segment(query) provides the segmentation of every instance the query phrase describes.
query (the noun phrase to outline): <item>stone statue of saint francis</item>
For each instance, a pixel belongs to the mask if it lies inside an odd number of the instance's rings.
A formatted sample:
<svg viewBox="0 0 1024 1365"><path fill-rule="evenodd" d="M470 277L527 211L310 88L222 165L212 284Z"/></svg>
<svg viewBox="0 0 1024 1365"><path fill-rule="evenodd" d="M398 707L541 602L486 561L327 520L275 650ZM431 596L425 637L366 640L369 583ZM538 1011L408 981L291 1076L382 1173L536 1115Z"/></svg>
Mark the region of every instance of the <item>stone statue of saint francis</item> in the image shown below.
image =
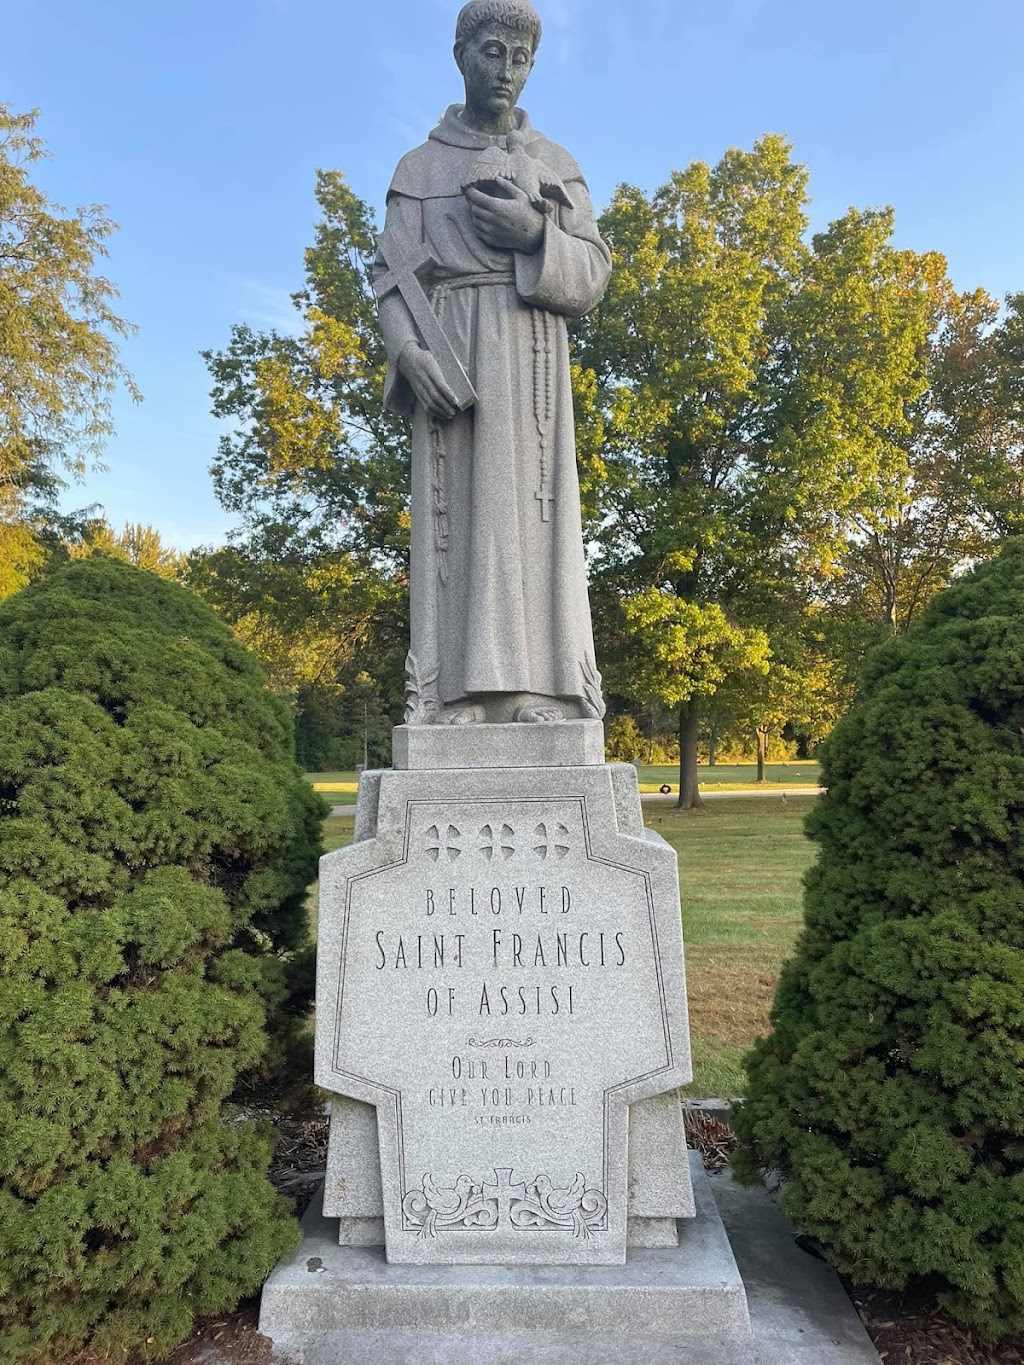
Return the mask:
<svg viewBox="0 0 1024 1365"><path fill-rule="evenodd" d="M408 723L546 722L603 716L604 706L594 652L580 517L566 323L600 301L610 275L610 252L599 236L587 187L573 157L534 129L517 102L534 62L542 25L528 0L472 0L458 15L454 55L465 82L465 104L451 106L425 142L402 158L392 178L374 275L381 325L390 362L384 401L412 419L411 645L407 665Z"/></svg>

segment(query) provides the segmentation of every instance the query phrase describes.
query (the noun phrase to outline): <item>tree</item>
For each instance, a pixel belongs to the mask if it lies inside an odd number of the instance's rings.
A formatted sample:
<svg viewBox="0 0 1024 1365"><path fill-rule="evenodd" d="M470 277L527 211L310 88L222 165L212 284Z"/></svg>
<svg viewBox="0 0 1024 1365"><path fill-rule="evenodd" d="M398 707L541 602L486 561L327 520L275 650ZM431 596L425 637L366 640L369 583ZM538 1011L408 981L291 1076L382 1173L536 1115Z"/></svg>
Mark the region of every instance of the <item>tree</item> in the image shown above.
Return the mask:
<svg viewBox="0 0 1024 1365"><path fill-rule="evenodd" d="M313 246L305 252L306 284L293 298L303 326L298 337L234 326L226 351L203 353L213 378L213 414L231 422L234 430L221 438L213 472L216 493L224 508L240 515L245 542L255 548L265 539L273 550L296 535L313 548L340 549L383 571L404 568L408 556L408 444L404 420L383 408L383 385L387 361L378 327L369 270L375 253L375 227L370 208L353 194L339 172L317 172L316 197L322 213Z"/></svg>
<svg viewBox="0 0 1024 1365"><path fill-rule="evenodd" d="M287 700L295 715L299 761L307 768L349 767L363 756L354 757L353 738L370 716L374 723L373 761L385 766L390 762L390 725L403 707L404 659L408 644L407 587L402 576L377 573L346 552L308 545L297 535L283 538L275 555L269 554L266 537L257 549L245 544L194 553L187 564L186 581L230 623L239 639L262 659L277 694Z"/></svg>
<svg viewBox="0 0 1024 1365"><path fill-rule="evenodd" d="M892 214L854 211L806 242L807 175L781 138L768 135L749 152L732 150L713 168L696 162L649 198L633 187L620 187L600 226L613 251L615 272L603 305L576 326L576 396L602 658L629 655L629 671L612 669L613 685L642 702L652 695L679 709L681 806L697 804L696 751L701 720L724 681L739 673L753 680L768 668L772 622L797 619L813 605L820 580L835 571L853 508L878 505L889 468L903 458L900 442L926 381L927 285L938 264L891 247Z"/></svg>
<svg viewBox="0 0 1024 1365"><path fill-rule="evenodd" d="M33 134L36 113L17 115L0 103L0 597L25 584L44 556L34 523L51 510L64 473L79 475L97 454L110 430L110 399L119 382L137 392L117 357L117 340L132 330L112 308L118 292L96 269L115 226L96 205L67 214L30 181L31 168L46 155L40 139Z"/></svg>
<svg viewBox="0 0 1024 1365"><path fill-rule="evenodd" d="M222 1105L242 1077L258 1068L293 1076L307 1064L311 955L303 896L316 868L322 807L295 766L288 712L267 690L262 669L203 604L181 587L107 557L94 555L58 570L0 606L0 1071L0 1362L65 1359L88 1343L104 1358L164 1354L188 1333L195 1314L225 1309L257 1287L281 1254L298 1241L296 1225L266 1178L273 1137L246 1123L224 1123Z"/></svg>
<svg viewBox="0 0 1024 1365"><path fill-rule="evenodd" d="M267 664L277 688L299 708L300 731L307 710L319 726L327 712L340 720L358 674L369 672L375 684L368 706L396 717L402 706L407 639L408 443L404 421L382 408L386 357L378 329L369 270L376 249L372 210L352 193L339 172L317 174L316 195L322 216L305 259L306 285L294 297L302 332L295 336L235 327L225 351L204 353L213 379L213 412L233 425L221 441L212 474L219 501L242 519L240 530L227 550L193 555L187 577Z"/></svg>
<svg viewBox="0 0 1024 1365"><path fill-rule="evenodd" d="M69 558L76 559L99 553L112 557L172 580L182 580L185 570L185 555L164 545L159 531L150 525L125 523L121 532L117 532L104 518L94 518L85 523L79 536L67 548Z"/></svg>
<svg viewBox="0 0 1024 1365"><path fill-rule="evenodd" d="M995 538L986 507L999 482L1001 423L996 395L997 368L992 330L999 308L982 290L957 295L941 271L930 282L928 385L912 408L902 442L904 457L891 463L885 473L882 495L873 505L866 504L852 515L838 573L826 587L825 599L833 612L859 622L857 647L847 667L855 675L867 650L885 636L903 634L917 621L930 600L969 564L991 552Z"/></svg>
<svg viewBox="0 0 1024 1365"><path fill-rule="evenodd" d="M810 744L824 739L849 701L841 664L833 652L816 612L809 609L796 620L776 621L769 639L768 657L763 670L741 672L725 680L715 697L716 709L724 712L733 726L754 737L758 783L765 783L770 741L778 739L786 728L799 730Z"/></svg>
<svg viewBox="0 0 1024 1365"><path fill-rule="evenodd" d="M659 587L637 591L614 605L620 608L622 625L615 640L607 631L602 636L607 658L606 679L610 690L645 703L657 703L670 708L680 708L685 721L680 725L680 807L689 808L701 805L697 781L699 726L695 721L700 705L728 683L737 688L739 678L768 671L770 650L766 632L755 627L746 630L731 623L719 604L693 604Z"/></svg>
<svg viewBox="0 0 1024 1365"><path fill-rule="evenodd" d="M842 659L848 685L856 678L869 651L882 639L911 630L933 597L969 566L993 554L1004 539L1019 532L1024 481L1024 393L1020 377L1024 370L1023 296L1009 296L1001 316L997 302L980 289L957 294L946 279L943 266L929 282L931 340L928 352L928 386L911 410L911 422L903 438L904 459L889 468L884 496L852 517L837 573L822 587L823 622Z"/></svg>
<svg viewBox="0 0 1024 1365"><path fill-rule="evenodd" d="M989 1338L1024 1328L1021 1246L1024 1227L1024 862L1019 834L1024 805L1024 540L1015 539L998 555L936 597L916 627L873 653L855 703L823 746L824 794L807 823L820 854L806 881L805 928L777 986L770 1037L757 1043L748 1061L749 1095L735 1121L744 1148L738 1168L749 1179L768 1166L784 1175L783 1208L853 1282L891 1287L932 1283L948 1311Z"/></svg>
<svg viewBox="0 0 1024 1365"><path fill-rule="evenodd" d="M629 714L621 714L605 722L605 751L608 762L640 763L646 747L645 739L635 719Z"/></svg>
<svg viewBox="0 0 1024 1365"><path fill-rule="evenodd" d="M991 401L982 403L976 430L983 446L992 457L992 466L982 484L986 495L985 509L989 524L998 536L1020 534L1024 520L1024 292L1007 296L1005 311L998 328L989 336L992 362L988 369Z"/></svg>

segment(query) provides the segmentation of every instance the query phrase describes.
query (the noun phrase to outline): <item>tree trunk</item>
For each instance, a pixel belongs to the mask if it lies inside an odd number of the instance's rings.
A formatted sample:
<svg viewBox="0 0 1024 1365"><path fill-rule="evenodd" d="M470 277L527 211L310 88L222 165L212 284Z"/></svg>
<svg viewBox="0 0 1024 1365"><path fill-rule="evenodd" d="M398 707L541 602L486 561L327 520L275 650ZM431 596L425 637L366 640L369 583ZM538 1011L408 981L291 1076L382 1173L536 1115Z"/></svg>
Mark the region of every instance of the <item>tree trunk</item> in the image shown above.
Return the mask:
<svg viewBox="0 0 1024 1365"><path fill-rule="evenodd" d="M716 754L717 732L716 726L713 723L709 729L708 742L708 766L713 768L716 764Z"/></svg>
<svg viewBox="0 0 1024 1365"><path fill-rule="evenodd" d="M896 578L889 572L884 571L884 611L887 628L895 638L899 633L899 622Z"/></svg>
<svg viewBox="0 0 1024 1365"><path fill-rule="evenodd" d="M703 804L699 791L697 766L699 727L699 716L696 702L692 700L681 706L679 716L679 735L680 757L678 809L700 808Z"/></svg>
<svg viewBox="0 0 1024 1365"><path fill-rule="evenodd" d="M755 727L757 750L757 781L760 785L766 782L765 771L768 743L768 729L761 727Z"/></svg>

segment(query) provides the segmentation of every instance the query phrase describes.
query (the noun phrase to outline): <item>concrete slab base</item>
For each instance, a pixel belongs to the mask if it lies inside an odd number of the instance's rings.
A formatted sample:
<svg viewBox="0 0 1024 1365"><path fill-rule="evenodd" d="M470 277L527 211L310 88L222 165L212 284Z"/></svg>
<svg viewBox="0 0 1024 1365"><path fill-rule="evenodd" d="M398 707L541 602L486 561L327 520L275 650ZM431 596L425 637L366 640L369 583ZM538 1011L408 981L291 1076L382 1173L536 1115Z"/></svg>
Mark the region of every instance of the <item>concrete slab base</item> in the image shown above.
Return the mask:
<svg viewBox="0 0 1024 1365"><path fill-rule="evenodd" d="M725 1347L718 1353L698 1353L686 1358L686 1365L880 1365L880 1359L837 1275L830 1267L796 1247L792 1227L764 1187L746 1188L735 1184L727 1174L713 1176L710 1183L746 1289L753 1337L744 1354ZM650 1365L682 1365L683 1356L650 1356Z"/></svg>
<svg viewBox="0 0 1024 1365"><path fill-rule="evenodd" d="M714 1199L698 1157L691 1158L697 1217L679 1222L679 1246L631 1250L625 1266L429 1266L387 1265L381 1249L338 1246L336 1225L314 1211L304 1219L305 1240L299 1250L276 1268L263 1289L259 1330L273 1340L278 1355L311 1365L484 1365L579 1362L589 1365L695 1361L698 1343L739 1347L735 1360L750 1361L750 1324L743 1285Z"/></svg>

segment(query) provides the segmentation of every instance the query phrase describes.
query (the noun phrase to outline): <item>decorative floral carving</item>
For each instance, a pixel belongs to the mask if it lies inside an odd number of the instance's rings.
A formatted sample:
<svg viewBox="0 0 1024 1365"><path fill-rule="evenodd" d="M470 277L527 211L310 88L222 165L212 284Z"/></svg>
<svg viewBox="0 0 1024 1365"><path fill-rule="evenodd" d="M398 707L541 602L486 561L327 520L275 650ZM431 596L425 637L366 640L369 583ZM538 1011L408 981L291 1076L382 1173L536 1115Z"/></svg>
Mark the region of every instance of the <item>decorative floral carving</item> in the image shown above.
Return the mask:
<svg viewBox="0 0 1024 1365"><path fill-rule="evenodd" d="M580 663L580 668L583 680L583 705L589 713L590 718L601 719L605 714L606 709L602 691L602 678L596 667L596 663L586 656Z"/></svg>
<svg viewBox="0 0 1024 1365"><path fill-rule="evenodd" d="M483 1197L480 1185L475 1185L467 1175L459 1175L453 1187L439 1187L428 1173L423 1176L422 1189L407 1192L402 1203L402 1211L407 1223L418 1225L420 1238L435 1237L439 1232L460 1229L490 1230L497 1226L498 1212L497 1199Z"/></svg>
<svg viewBox="0 0 1024 1365"><path fill-rule="evenodd" d="M430 1174L423 1175L422 1189L409 1190L403 1198L402 1211L406 1224L418 1228L419 1237L436 1237L440 1232L465 1230L490 1231L509 1223L514 1230L567 1231L582 1240L588 1240L604 1221L607 1213L607 1198L600 1190L587 1188L583 1173L577 1173L568 1188L556 1188L548 1176L541 1174L528 1184L512 1181L512 1168L494 1168L494 1181L475 1183L468 1175L460 1175L451 1187L438 1186Z"/></svg>
<svg viewBox="0 0 1024 1365"><path fill-rule="evenodd" d="M586 1188L584 1174L577 1172L570 1187L563 1189L555 1188L547 1175L538 1175L527 1187L525 1196L511 1205L510 1216L513 1226L519 1230L547 1229L571 1230L576 1238L589 1241L593 1234L592 1230L604 1220L607 1212L607 1198L600 1190Z"/></svg>
<svg viewBox="0 0 1024 1365"><path fill-rule="evenodd" d="M490 1047L497 1047L501 1049L530 1047L535 1045L535 1041L531 1036L522 1041L509 1038L497 1038L486 1040L478 1040L472 1037L468 1039L468 1046L481 1048Z"/></svg>
<svg viewBox="0 0 1024 1365"><path fill-rule="evenodd" d="M416 657L411 651L407 654L406 663L407 680L405 686L406 705L405 723L411 725L428 723L431 717L442 708L437 692L437 683L440 671L440 665L436 664L429 668L422 669Z"/></svg>

